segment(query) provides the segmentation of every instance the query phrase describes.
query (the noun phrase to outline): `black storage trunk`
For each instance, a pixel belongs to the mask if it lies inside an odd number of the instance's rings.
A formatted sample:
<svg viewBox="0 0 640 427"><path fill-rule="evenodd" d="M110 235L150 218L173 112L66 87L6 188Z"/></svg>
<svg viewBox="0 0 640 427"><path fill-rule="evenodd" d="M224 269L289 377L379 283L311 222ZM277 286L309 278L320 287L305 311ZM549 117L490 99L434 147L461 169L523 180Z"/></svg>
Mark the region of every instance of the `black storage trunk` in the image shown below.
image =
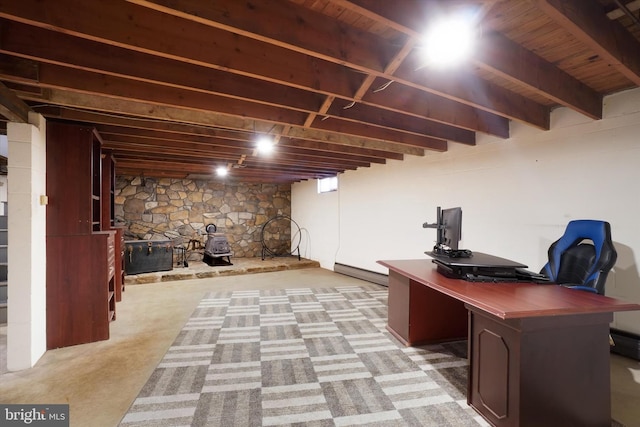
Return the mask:
<svg viewBox="0 0 640 427"><path fill-rule="evenodd" d="M130 275L144 273L160 271L167 271L173 269L173 242L169 240L131 240L125 242L125 273Z"/></svg>

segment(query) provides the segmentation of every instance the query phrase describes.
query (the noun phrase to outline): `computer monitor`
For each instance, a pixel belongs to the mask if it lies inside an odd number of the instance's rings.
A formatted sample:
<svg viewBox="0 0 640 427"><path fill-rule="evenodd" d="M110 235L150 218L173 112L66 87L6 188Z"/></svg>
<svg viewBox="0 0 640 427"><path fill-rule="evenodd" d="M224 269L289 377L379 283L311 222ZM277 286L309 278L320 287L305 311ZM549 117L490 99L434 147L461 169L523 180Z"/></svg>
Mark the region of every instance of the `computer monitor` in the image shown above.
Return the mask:
<svg viewBox="0 0 640 427"><path fill-rule="evenodd" d="M461 240L462 224L462 210L459 206L454 208L441 209L441 216L438 221L441 225L440 231L441 229L440 239L437 244L440 246L445 246L453 250L459 250L459 241Z"/></svg>
<svg viewBox="0 0 640 427"><path fill-rule="evenodd" d="M462 222L462 209L459 207L443 209L437 206L437 222L433 224L426 223L422 224L424 228L436 228L437 232L437 240L433 252L440 255L445 255L459 257L467 257L471 256L471 251L459 249L459 241L461 240Z"/></svg>

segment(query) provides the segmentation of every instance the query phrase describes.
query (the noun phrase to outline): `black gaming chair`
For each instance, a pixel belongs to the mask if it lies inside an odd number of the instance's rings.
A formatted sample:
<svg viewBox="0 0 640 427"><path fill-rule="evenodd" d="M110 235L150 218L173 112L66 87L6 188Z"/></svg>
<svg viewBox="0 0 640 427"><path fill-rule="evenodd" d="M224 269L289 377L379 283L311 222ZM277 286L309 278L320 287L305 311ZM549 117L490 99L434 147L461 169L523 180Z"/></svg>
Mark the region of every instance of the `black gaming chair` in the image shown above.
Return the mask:
<svg viewBox="0 0 640 427"><path fill-rule="evenodd" d="M549 262L543 267L542 272L554 283L572 288L589 291L603 295L605 283L608 273L615 263L617 258L617 254L611 239L610 223L604 221L592 220L575 220L569 222L563 236L551 245L548 251Z"/></svg>

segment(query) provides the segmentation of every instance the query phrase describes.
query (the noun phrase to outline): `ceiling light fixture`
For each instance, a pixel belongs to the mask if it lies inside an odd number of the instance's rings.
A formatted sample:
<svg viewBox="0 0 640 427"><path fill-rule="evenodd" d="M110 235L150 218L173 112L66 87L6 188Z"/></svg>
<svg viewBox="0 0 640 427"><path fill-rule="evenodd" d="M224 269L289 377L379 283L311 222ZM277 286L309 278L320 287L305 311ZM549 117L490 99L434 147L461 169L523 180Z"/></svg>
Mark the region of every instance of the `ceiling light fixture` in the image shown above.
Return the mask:
<svg viewBox="0 0 640 427"><path fill-rule="evenodd" d="M425 44L424 48L427 64L435 67L446 68L458 65L465 61L471 54L477 34L473 17L471 14L459 14L446 17L434 22L425 35Z"/></svg>
<svg viewBox="0 0 640 427"><path fill-rule="evenodd" d="M227 167L223 166L219 166L216 170L216 172L217 176L222 177L226 176L228 174L228 170Z"/></svg>
<svg viewBox="0 0 640 427"><path fill-rule="evenodd" d="M268 137L264 136L258 140L256 147L259 153L263 154L267 154L271 153L274 149L274 143L272 139Z"/></svg>

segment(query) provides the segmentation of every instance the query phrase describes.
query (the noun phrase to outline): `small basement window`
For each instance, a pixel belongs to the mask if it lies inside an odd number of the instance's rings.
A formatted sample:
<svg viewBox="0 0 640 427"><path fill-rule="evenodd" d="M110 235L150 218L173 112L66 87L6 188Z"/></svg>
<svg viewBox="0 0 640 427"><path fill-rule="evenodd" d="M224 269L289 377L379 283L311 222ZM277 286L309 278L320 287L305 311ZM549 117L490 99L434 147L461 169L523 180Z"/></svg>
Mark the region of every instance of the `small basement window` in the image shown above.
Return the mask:
<svg viewBox="0 0 640 427"><path fill-rule="evenodd" d="M338 180L337 176L333 177L323 178L317 180L318 184L318 193L324 193L328 192L337 191L338 187Z"/></svg>

